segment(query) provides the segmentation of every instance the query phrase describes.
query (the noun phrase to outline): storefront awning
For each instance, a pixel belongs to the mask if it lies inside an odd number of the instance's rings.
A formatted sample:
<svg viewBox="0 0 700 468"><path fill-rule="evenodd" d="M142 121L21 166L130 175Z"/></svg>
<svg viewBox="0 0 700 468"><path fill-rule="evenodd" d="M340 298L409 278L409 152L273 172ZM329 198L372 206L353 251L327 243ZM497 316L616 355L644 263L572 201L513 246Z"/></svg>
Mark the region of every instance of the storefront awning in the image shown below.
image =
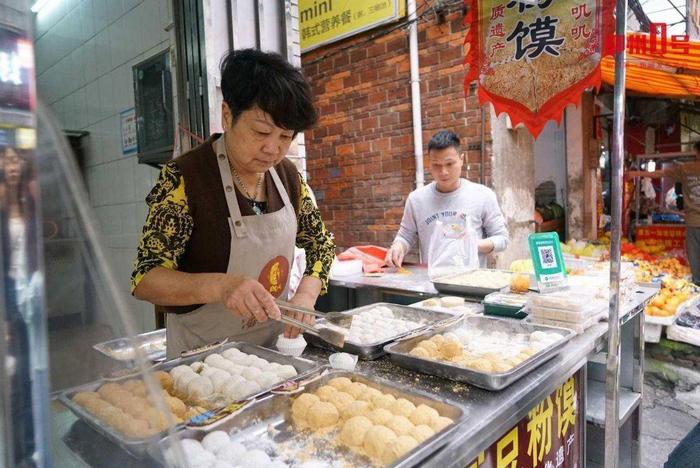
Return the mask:
<svg viewBox="0 0 700 468"><path fill-rule="evenodd" d="M666 52L662 54L642 53L627 54L627 69L626 86L627 90L651 96L681 99L700 99L700 42L694 41L687 42L688 52L673 50L669 39ZM603 82L613 85L615 68L613 56L603 58L601 66ZM629 33L628 41L640 40L640 37L646 37L646 49L650 48L649 34L637 33Z"/></svg>

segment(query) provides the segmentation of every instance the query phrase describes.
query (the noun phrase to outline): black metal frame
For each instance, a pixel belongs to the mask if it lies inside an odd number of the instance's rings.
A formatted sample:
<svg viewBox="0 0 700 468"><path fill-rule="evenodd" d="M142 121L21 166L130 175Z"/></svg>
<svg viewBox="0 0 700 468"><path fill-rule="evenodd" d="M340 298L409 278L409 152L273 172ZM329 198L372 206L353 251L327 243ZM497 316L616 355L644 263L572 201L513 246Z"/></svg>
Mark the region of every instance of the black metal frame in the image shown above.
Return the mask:
<svg viewBox="0 0 700 468"><path fill-rule="evenodd" d="M173 123L174 115L172 89L172 85L170 55L169 49L166 49L139 63L133 66L132 70L134 87L138 142L138 159L139 163L155 166L161 165L169 160L173 150L174 132L174 127ZM162 71L161 80L163 103L165 109L166 115L170 117L169 122L166 122L166 128L165 145L154 147L145 147L143 140L143 112L147 104L141 102L141 87L139 84L139 72L146 67L163 62L164 68Z"/></svg>
<svg viewBox="0 0 700 468"><path fill-rule="evenodd" d="M209 113L207 81L203 7L201 0L173 0L173 6L176 40L177 60L178 122L192 133L205 138L209 137ZM196 146L197 142L190 138L189 147Z"/></svg>

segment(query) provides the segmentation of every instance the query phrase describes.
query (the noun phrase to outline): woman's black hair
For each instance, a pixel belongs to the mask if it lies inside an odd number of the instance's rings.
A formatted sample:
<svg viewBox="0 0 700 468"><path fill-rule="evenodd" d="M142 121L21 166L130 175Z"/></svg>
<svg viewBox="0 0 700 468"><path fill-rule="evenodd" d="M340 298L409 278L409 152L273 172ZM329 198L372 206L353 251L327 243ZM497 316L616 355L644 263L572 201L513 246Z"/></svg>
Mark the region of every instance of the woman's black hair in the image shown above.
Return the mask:
<svg viewBox="0 0 700 468"><path fill-rule="evenodd" d="M277 126L298 133L311 127L317 122L317 114L313 102L310 86L298 69L294 67L279 54L259 51L254 48L229 51L222 60L220 68L221 76L221 87L224 100L231 110L234 121L245 111L257 105L260 109L269 114Z"/></svg>
<svg viewBox="0 0 700 468"><path fill-rule="evenodd" d="M454 147L459 154L460 148L460 139L458 135L454 132L449 130L441 130L433 135L431 139L428 144L428 151L436 150L440 150L445 149L450 147Z"/></svg>
<svg viewBox="0 0 700 468"><path fill-rule="evenodd" d="M700 140L699 140L695 142L693 147L696 152L700 152Z"/></svg>

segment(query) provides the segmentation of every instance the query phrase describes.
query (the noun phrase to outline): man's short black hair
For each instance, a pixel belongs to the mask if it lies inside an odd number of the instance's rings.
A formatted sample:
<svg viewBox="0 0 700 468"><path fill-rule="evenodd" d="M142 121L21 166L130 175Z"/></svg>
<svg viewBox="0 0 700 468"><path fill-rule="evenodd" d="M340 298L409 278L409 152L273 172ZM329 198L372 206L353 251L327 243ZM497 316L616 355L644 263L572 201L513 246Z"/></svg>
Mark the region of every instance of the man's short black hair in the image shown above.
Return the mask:
<svg viewBox="0 0 700 468"><path fill-rule="evenodd" d="M699 140L694 143L693 147L695 151L696 152L700 152L700 140Z"/></svg>
<svg viewBox="0 0 700 468"><path fill-rule="evenodd" d="M222 95L232 112L234 121L245 111L257 105L260 109L269 114L277 126L297 133L305 130L316 124L317 116L309 84L298 69L294 67L279 54L264 52L254 49L241 49L228 52L223 58L220 66Z"/></svg>
<svg viewBox="0 0 700 468"><path fill-rule="evenodd" d="M459 154L460 148L460 139L456 133L452 131L448 130L441 130L433 135L431 139L428 144L428 148L429 152L433 150L440 150L445 149L450 147L454 147Z"/></svg>

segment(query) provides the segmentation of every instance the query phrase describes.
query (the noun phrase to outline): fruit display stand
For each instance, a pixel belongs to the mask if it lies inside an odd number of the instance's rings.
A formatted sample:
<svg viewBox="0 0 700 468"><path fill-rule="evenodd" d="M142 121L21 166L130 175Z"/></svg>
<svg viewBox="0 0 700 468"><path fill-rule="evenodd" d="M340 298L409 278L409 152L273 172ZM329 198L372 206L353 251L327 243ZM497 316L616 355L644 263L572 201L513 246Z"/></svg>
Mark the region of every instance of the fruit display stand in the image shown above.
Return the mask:
<svg viewBox="0 0 700 468"><path fill-rule="evenodd" d="M649 277L652 273L659 273L658 266L638 265L637 279L648 280L652 278L658 281L639 281L640 283L657 284L660 288L659 292L645 308L644 314L645 318L645 340L650 343L659 343L664 327L671 326L684 305L697 294L697 288L685 279L675 278L672 273L654 275Z"/></svg>

